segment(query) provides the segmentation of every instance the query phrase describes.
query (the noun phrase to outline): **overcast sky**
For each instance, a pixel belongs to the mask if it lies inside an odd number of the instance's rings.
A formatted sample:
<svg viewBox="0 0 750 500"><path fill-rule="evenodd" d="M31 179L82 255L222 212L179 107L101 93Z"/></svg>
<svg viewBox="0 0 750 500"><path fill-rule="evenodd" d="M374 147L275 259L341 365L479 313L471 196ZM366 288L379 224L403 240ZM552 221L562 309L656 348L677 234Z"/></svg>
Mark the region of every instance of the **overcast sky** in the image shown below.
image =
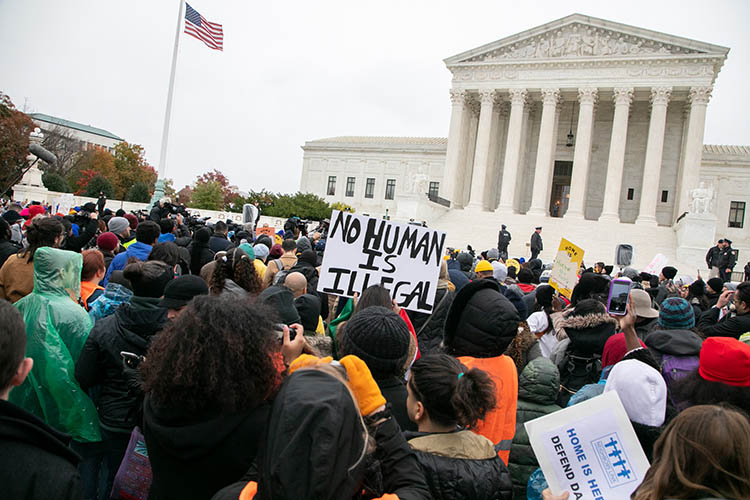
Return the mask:
<svg viewBox="0 0 750 500"><path fill-rule="evenodd" d="M297 191L302 163L301 145L307 140L342 135L443 136L448 135L450 74L441 60L455 54L576 12L732 48L719 76L708 109L705 143L750 145L750 29L750 3L746 0L680 1L470 1L309 1L191 0L190 4L209 21L224 24L224 52L213 51L189 35L181 35L167 170L178 189L204 172L217 167L243 190ZM0 89L9 95L18 107L100 127L145 147L148 161L157 166L179 0L0 0Z"/></svg>

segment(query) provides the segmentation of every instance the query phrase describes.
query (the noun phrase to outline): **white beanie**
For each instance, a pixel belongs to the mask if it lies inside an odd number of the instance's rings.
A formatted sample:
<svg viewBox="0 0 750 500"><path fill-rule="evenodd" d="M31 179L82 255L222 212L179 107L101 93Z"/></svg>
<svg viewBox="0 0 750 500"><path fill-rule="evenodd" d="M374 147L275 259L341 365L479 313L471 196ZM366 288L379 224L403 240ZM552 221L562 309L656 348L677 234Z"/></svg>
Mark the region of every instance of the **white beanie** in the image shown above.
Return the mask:
<svg viewBox="0 0 750 500"><path fill-rule="evenodd" d="M506 265L498 261L493 261L491 262L493 269L493 278L501 283L504 282L507 277L507 269Z"/></svg>
<svg viewBox="0 0 750 500"><path fill-rule="evenodd" d="M547 314L543 311L538 311L531 314L526 320L529 327L531 333L535 334L539 333L546 332L549 326Z"/></svg>
<svg viewBox="0 0 750 500"><path fill-rule="evenodd" d="M630 359L617 362L608 375L604 392L615 391L618 395L631 421L647 426L658 427L664 424L667 399L667 388L664 380L660 373L649 365L637 360Z"/></svg>

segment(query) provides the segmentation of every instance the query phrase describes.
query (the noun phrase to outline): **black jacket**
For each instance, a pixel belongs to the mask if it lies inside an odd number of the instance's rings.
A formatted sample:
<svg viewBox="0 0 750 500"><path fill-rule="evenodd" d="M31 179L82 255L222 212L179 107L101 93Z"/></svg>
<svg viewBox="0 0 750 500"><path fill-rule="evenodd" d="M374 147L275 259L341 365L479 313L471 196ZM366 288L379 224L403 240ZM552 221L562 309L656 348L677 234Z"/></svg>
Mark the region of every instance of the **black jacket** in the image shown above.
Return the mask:
<svg viewBox="0 0 750 500"><path fill-rule="evenodd" d="M53 498L57 499L70 500L82 498L81 480L76 469L81 458L69 448L70 436L54 429L23 409L4 400L0 400L0 482L1 497L9 499L44 500Z"/></svg>
<svg viewBox="0 0 750 500"><path fill-rule="evenodd" d="M190 273L196 275L200 275L201 268L206 264L213 261L215 253L204 243L198 242L194 239L188 247L188 251L190 254Z"/></svg>
<svg viewBox="0 0 750 500"><path fill-rule="evenodd" d="M436 292L434 309L431 314L422 313L408 312L416 333L419 349L422 355L434 352L438 352L443 339L445 322L455 295L454 292L445 288L439 288Z"/></svg>
<svg viewBox="0 0 750 500"><path fill-rule="evenodd" d="M8 257L20 251L21 247L8 240L0 240L0 268L4 264Z"/></svg>
<svg viewBox="0 0 750 500"><path fill-rule="evenodd" d="M222 236L212 236L209 240L209 247L211 251L215 253L221 251L227 251L232 245L231 241Z"/></svg>
<svg viewBox="0 0 750 500"><path fill-rule="evenodd" d="M498 234L498 249L506 250L512 238L510 233L506 230L501 230Z"/></svg>
<svg viewBox="0 0 750 500"><path fill-rule="evenodd" d="M434 500L509 500L513 498L511 479L507 468L500 457L492 450L492 456L486 453L487 458L466 457L460 450L460 456L447 456L443 450L437 453L415 449L416 455L423 471ZM436 433L406 432L405 437L412 445L421 438L442 439L453 437L457 439L460 433L472 432L458 430L451 433L442 434ZM477 453L476 447L470 451Z"/></svg>
<svg viewBox="0 0 750 500"><path fill-rule="evenodd" d="M706 263L709 269L714 266L718 267L719 263L718 261L718 257L721 251L721 250L718 246L714 246L709 249L705 257Z"/></svg>
<svg viewBox="0 0 750 500"><path fill-rule="evenodd" d="M86 246L96 233L98 229L98 221L92 218L84 227L80 227L79 232L79 236L75 236L69 235L64 242L62 249L80 253L82 249Z"/></svg>
<svg viewBox="0 0 750 500"><path fill-rule="evenodd" d="M76 364L75 376L83 390L88 390L96 385L100 386L94 399L96 404L102 426L114 431L129 432L138 422L138 409L140 405L141 395L131 376L124 372L122 359L120 353L124 351L144 356L151 339L162 328L166 321L167 310L157 305L159 299L149 299L141 297L133 297L129 303L121 305L113 315L98 320L92 329Z"/></svg>
<svg viewBox="0 0 750 500"><path fill-rule="evenodd" d="M713 307L701 315L700 319L697 325L697 329L701 331L705 337L719 336L739 338L743 333L750 331L750 313L742 315L727 314L719 321L719 317L720 309Z"/></svg>
<svg viewBox="0 0 750 500"><path fill-rule="evenodd" d="M455 297L448 314L445 325L444 343L449 352L456 356L468 356L482 358L501 356L517 333L517 329L520 318L517 310L501 291L500 285L494 280L484 279L471 282L463 287Z"/></svg>
<svg viewBox="0 0 750 500"><path fill-rule="evenodd" d="M149 495L149 500L194 498L207 500L220 489L239 480L248 469L256 457L267 422L270 406L264 403L253 409L233 415L215 415L197 416L159 407L147 395L144 402L143 429L152 470L153 478Z"/></svg>
<svg viewBox="0 0 750 500"><path fill-rule="evenodd" d="M531 234L530 244L531 250L541 251L543 250L543 246L542 239L539 233L535 232Z"/></svg>
<svg viewBox="0 0 750 500"><path fill-rule="evenodd" d="M362 452L365 445L361 417L349 391L341 382L329 374L316 370L298 370L286 379L274 401L257 464L244 477L243 481L225 488L214 496L214 500L238 500L241 489L251 480L259 483L255 500L277 499L324 500L379 497L386 493L396 494L400 500L425 500L431 498L424 477L415 455L404 438L395 420L391 416L376 427L368 426L369 436L375 440L376 447L374 452L363 457Z"/></svg>
<svg viewBox="0 0 750 500"><path fill-rule="evenodd" d="M726 247L721 250L718 256L718 266L720 270L729 269L733 269L736 263L736 258L732 248L730 247Z"/></svg>
<svg viewBox="0 0 750 500"><path fill-rule="evenodd" d="M405 431L417 431L417 426L409 419L406 407L406 402L408 395L406 386L404 381L396 377L389 377L385 379L375 380L383 396L391 406L392 414L401 429Z"/></svg>

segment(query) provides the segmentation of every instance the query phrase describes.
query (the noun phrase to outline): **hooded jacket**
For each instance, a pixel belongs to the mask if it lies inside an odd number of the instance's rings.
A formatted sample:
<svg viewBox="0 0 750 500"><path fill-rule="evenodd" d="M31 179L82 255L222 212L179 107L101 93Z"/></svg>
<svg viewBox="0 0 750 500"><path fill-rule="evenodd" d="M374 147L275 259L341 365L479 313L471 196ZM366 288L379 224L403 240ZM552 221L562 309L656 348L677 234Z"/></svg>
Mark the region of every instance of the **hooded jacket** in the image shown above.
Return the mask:
<svg viewBox="0 0 750 500"><path fill-rule="evenodd" d="M34 500L45 500L51 498L70 500L82 498L81 481L76 468L81 458L69 448L70 436L57 431L16 405L0 399L0 447L3 451L0 455L0 482L3 486L3 498Z"/></svg>
<svg viewBox="0 0 750 500"><path fill-rule="evenodd" d="M107 285L113 271L122 270L126 267L128 261L131 257L141 261L146 261L151 251L152 246L136 241L136 242L128 246L125 252L118 253L112 260L105 276L101 283L102 287Z"/></svg>
<svg viewBox="0 0 750 500"><path fill-rule="evenodd" d="M266 428L270 406L265 402L252 409L230 415L186 415L181 412L159 406L147 395L144 402L143 430L149 455L153 476L149 496L149 500L197 498L208 499L221 488L240 480L255 459L261 442L261 437Z"/></svg>
<svg viewBox="0 0 750 500"><path fill-rule="evenodd" d="M86 311L71 298L80 296L81 255L73 252L46 247L37 249L34 258L34 290L15 304L23 316L26 327L27 343L26 355L34 359L34 367L22 385L11 391L10 401L27 410L55 429L72 435L76 441L100 441L99 423L94 405L75 379L75 364L89 335L92 323Z"/></svg>
<svg viewBox="0 0 750 500"><path fill-rule="evenodd" d="M468 430L458 430L447 433L406 432L405 437L416 454L426 478L433 499L472 500L510 500L512 496L511 481L507 467L498 456L491 441Z"/></svg>
<svg viewBox="0 0 750 500"><path fill-rule="evenodd" d="M700 336L691 330L666 330L658 329L651 332L645 339L645 343L657 364L661 367L663 355L684 356L695 356L699 355L703 340Z"/></svg>
<svg viewBox="0 0 750 500"><path fill-rule="evenodd" d="M616 333L617 321L605 313L576 316L569 315L562 320L560 324L567 334L569 342L561 342L551 358L557 365L560 371L561 387L557 403L562 407L566 406L570 397L586 384L597 382L601 375L601 357L607 340ZM564 352L556 352L563 348Z"/></svg>
<svg viewBox="0 0 750 500"><path fill-rule="evenodd" d="M410 318L417 334L418 345L421 353L425 354L438 351L443 340L445 322L452 303L455 296L454 292L446 288L437 288L433 310L431 314L410 312Z"/></svg>
<svg viewBox="0 0 750 500"><path fill-rule="evenodd" d="M550 361L545 358L538 358L529 362L521 374L519 379L518 400L516 418L516 430L511 449L508 468L513 482L514 498L526 498L526 487L529 477L539 465L530 443L524 424L529 421L562 409L555 404L559 389L560 380L558 368Z"/></svg>
<svg viewBox="0 0 750 500"><path fill-rule="evenodd" d="M514 361L503 354L516 335L519 322L518 312L511 302L501 293L499 284L492 279L474 281L462 288L455 298L446 319L444 343L448 352L457 357L468 368L478 368L487 372L497 385L497 408L488 413L483 421L479 422L475 431L491 440L503 461L507 463L511 443L515 429L515 420L518 378Z"/></svg>
<svg viewBox="0 0 750 500"><path fill-rule="evenodd" d="M274 401L257 464L257 472L251 470L248 479L257 482L257 493L242 498L269 499L323 500L378 497L386 493L393 493L401 500L425 500L430 498L429 490L415 454L410 448L392 416L367 433L375 440L376 446L374 453L366 455L363 422L351 394L344 384L329 374L316 370L298 370L287 378ZM256 484L245 481L222 490L213 500L236 500L243 489Z"/></svg>
<svg viewBox="0 0 750 500"><path fill-rule="evenodd" d="M139 355L145 355L151 339L165 324L167 317L167 310L158 305L160 299L134 296L129 303L121 305L114 314L98 321L93 327L76 366L75 375L82 388L86 390L99 385L96 401L102 427L117 432L130 432L138 422L137 416L141 395L139 390L132 388L132 379L123 371L123 363L120 353L124 351Z"/></svg>

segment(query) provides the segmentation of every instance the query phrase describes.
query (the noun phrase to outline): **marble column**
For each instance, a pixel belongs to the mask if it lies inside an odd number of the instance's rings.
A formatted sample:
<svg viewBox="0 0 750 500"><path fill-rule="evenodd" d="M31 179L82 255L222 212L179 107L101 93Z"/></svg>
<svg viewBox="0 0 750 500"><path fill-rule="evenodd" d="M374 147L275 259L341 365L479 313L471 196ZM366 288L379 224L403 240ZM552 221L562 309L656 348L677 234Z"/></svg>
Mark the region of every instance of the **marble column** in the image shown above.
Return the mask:
<svg viewBox="0 0 750 500"><path fill-rule="evenodd" d="M672 89L671 87L654 87L651 92L651 113L644 166L643 178L640 203L639 214L635 222L637 224L653 226L657 225L656 216L656 209L660 186L660 177L666 122L667 108Z"/></svg>
<svg viewBox="0 0 750 500"><path fill-rule="evenodd" d="M470 194L472 174L473 174L480 109L480 103L474 96L471 101L467 103L467 108L469 112L468 138L466 138L464 168L459 173L457 181L458 185L456 190L461 194L456 196L455 205L458 208L462 208L467 205Z"/></svg>
<svg viewBox="0 0 750 500"><path fill-rule="evenodd" d="M462 90L450 90L450 97L452 104L452 109L446 155L446 160L444 173L440 188L441 196L452 202L456 199L458 179L463 166L465 147L466 128L468 127L468 114L465 106L468 96L466 92Z"/></svg>
<svg viewBox="0 0 750 500"><path fill-rule="evenodd" d="M689 192L699 186L699 176L701 162L707 105L711 96L712 87L691 87L689 94L690 110L685 141L683 169L680 182L677 187L676 212L677 216L689 210Z"/></svg>
<svg viewBox="0 0 750 500"><path fill-rule="evenodd" d="M615 87L613 100L615 105L607 171L602 212L599 219L612 222L620 222L619 209L627 136L629 109L632 102L634 88Z"/></svg>
<svg viewBox="0 0 750 500"><path fill-rule="evenodd" d="M556 121L556 114L560 97L559 89L553 88L542 89L542 111L534 177L532 187L532 198L531 205L527 213L531 215L548 215L551 185L553 173L553 156L556 148L557 132L555 127Z"/></svg>
<svg viewBox="0 0 750 500"><path fill-rule="evenodd" d="M584 219L585 199L591 152L594 116L594 108L598 95L598 88L580 88L578 92L579 106L579 114L575 140L574 157L573 161L568 209L564 217L570 219Z"/></svg>
<svg viewBox="0 0 750 500"><path fill-rule="evenodd" d="M508 129L500 199L498 210L507 213L512 213L515 201L516 186L521 152L521 147L524 109L527 101L528 93L526 89L510 89L509 94L511 106L510 116L508 122Z"/></svg>
<svg viewBox="0 0 750 500"><path fill-rule="evenodd" d="M485 196L489 184L487 177L490 167L490 155L493 119L493 112L495 97L495 91L491 90L482 90L479 92L480 104L480 110L476 142L469 200L467 206L482 209L486 207L488 201Z"/></svg>

